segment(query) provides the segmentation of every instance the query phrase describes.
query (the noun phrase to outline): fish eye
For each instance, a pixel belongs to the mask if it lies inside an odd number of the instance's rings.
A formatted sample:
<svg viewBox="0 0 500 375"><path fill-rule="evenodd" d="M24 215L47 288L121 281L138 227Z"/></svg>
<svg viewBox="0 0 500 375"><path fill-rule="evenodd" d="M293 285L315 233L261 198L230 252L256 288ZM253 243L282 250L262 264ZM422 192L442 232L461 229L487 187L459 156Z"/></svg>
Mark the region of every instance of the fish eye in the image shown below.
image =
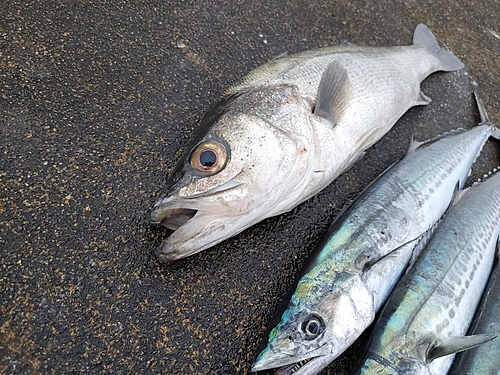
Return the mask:
<svg viewBox="0 0 500 375"><path fill-rule="evenodd" d="M307 340L312 340L319 336L325 330L325 326L324 322L322 318L316 314L309 314L303 321L301 325L301 329L305 334Z"/></svg>
<svg viewBox="0 0 500 375"><path fill-rule="evenodd" d="M219 142L211 140L198 144L193 150L190 156L189 161L190 165L198 171L216 173L220 171L224 167L227 160L227 151L225 146Z"/></svg>
<svg viewBox="0 0 500 375"><path fill-rule="evenodd" d="M199 160L201 165L205 167L210 167L216 164L217 160L217 157L215 153L211 150L204 150L200 155L200 156Z"/></svg>

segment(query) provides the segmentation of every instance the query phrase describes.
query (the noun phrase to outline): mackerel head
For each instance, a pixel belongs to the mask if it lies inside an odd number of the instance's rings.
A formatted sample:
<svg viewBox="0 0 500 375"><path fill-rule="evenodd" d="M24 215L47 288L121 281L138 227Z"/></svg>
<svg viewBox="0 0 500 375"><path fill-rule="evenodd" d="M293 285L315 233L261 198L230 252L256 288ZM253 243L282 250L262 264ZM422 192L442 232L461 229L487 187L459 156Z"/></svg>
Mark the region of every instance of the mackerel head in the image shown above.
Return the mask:
<svg viewBox="0 0 500 375"><path fill-rule="evenodd" d="M204 250L238 233L264 219L288 211L320 191L364 154L365 150L379 140L410 107L428 103L429 99L420 92L420 82L431 73L439 70L452 71L464 66L453 54L440 48L434 36L425 25L419 25L415 30L413 46L379 48L352 46L341 46L309 51L276 59L252 71L238 83L230 88L221 101L212 108L202 121L201 136L196 139L168 179L164 192L156 202L151 213L151 221L175 230L158 248L157 255L161 261L172 261Z"/></svg>
<svg viewBox="0 0 500 375"><path fill-rule="evenodd" d="M263 348L252 367L252 372L279 367L277 374L316 374L349 347L372 322L376 314L412 258L416 257L421 249L417 244L424 239L446 211L457 190L462 188L477 155L490 135L498 136L497 129L488 124L481 124L467 131L459 130L448 133L432 141L422 144L413 144L408 155L386 172L363 193L334 223L292 292L291 298L284 300L282 306L284 311L279 311Z"/></svg>

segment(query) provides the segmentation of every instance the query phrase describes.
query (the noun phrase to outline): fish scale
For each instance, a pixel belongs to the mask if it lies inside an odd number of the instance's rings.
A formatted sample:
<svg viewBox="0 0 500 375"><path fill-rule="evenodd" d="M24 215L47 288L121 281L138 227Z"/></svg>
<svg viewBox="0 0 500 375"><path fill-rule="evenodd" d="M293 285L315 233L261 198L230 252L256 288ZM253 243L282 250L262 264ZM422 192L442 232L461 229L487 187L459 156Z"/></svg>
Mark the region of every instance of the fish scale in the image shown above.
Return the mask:
<svg viewBox="0 0 500 375"><path fill-rule="evenodd" d="M460 349L446 351L446 344L451 337L460 337L466 333L491 269L500 233L500 173L482 183L467 190L445 217L416 264L398 285L388 301L376 326L372 343L368 350L367 358L359 372L364 375L375 374L445 374L451 365L454 352L465 349L473 344L453 344ZM432 358L432 352L443 343L443 353L450 354ZM483 341L492 338L486 336ZM492 332L480 332L486 334Z"/></svg>
<svg viewBox="0 0 500 375"><path fill-rule="evenodd" d="M274 367L292 366L301 361L312 358L293 374L316 374L352 344L374 319L376 314L408 264L423 247L419 242L435 226L447 209L457 190L462 188L469 174L471 166L488 138L497 129L488 124L481 124L469 130L456 130L424 144L413 143L407 156L387 171L365 190L361 195L333 224L297 283L282 315L278 312L276 317L279 321L270 332L266 348L261 352L252 369L256 371ZM318 337L309 340L304 333L302 325L309 321L311 314L323 322L325 329ZM284 368L281 373L289 374Z"/></svg>

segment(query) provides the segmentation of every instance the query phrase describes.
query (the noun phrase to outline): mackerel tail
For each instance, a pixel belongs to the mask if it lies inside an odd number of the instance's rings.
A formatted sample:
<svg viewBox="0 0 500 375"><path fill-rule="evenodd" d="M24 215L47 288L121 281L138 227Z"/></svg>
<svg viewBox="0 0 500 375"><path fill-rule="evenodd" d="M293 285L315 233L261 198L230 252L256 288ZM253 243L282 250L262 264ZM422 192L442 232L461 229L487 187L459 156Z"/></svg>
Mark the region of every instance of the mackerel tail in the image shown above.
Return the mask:
<svg viewBox="0 0 500 375"><path fill-rule="evenodd" d="M497 336L494 340L478 347L459 354L456 359L449 374L460 375L467 375L471 374L484 375L498 375L500 372L500 337ZM469 331L470 336L487 332L500 334L500 265L498 258L491 274L486 288Z"/></svg>
<svg viewBox="0 0 500 375"><path fill-rule="evenodd" d="M491 270L494 260L500 233L500 172L459 194L457 200L444 218L414 266L400 282L386 304L376 325L366 358L356 373L364 375L374 374L399 375L431 375L446 374L450 368L455 354L478 346L495 338L495 332L485 331L468 336L464 336L468 329Z"/></svg>

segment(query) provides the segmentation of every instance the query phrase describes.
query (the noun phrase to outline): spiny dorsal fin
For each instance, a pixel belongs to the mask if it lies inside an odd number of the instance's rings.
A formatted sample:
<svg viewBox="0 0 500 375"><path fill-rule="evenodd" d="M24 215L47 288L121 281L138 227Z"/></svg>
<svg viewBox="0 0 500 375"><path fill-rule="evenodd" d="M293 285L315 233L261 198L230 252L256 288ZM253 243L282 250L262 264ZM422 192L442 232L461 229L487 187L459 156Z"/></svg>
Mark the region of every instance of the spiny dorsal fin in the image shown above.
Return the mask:
<svg viewBox="0 0 500 375"><path fill-rule="evenodd" d="M422 234L412 252L412 254L408 264L406 268L405 274L408 274L415 264L419 256L433 235L436 229L440 223L444 214L439 220L430 227L427 231Z"/></svg>
<svg viewBox="0 0 500 375"><path fill-rule="evenodd" d="M454 336L448 337L444 339L438 340L434 343L428 351L426 357L426 362L429 363L438 358L448 355L453 354L470 349L492 340L497 337L497 335L479 334L480 335L466 336Z"/></svg>
<svg viewBox="0 0 500 375"><path fill-rule="evenodd" d="M330 122L332 127L336 125L340 121L349 102L351 90L348 73L344 66L337 61L334 61L328 65L322 76L319 86L316 105L314 113L316 115L325 118Z"/></svg>

